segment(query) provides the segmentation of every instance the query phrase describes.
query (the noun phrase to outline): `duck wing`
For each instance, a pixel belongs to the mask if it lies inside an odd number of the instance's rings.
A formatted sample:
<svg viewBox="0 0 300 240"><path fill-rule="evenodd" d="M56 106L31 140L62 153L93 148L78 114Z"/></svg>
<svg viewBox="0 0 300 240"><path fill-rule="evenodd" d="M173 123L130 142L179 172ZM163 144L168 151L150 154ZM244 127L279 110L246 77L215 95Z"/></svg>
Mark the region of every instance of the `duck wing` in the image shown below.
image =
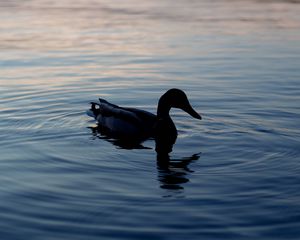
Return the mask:
<svg viewBox="0 0 300 240"><path fill-rule="evenodd" d="M100 103L99 106L99 111L102 118L105 117L112 117L117 118L135 125L140 125L141 123L141 119L139 118L139 114L132 109L130 108L126 108L120 107L107 101L103 99L99 98Z"/></svg>
<svg viewBox="0 0 300 240"><path fill-rule="evenodd" d="M91 102L91 107L86 114L96 119L101 127L102 127L117 135L130 136L138 136L136 135L152 137L153 129L156 122L156 115L146 111L134 108L130 108L120 107L105 100L100 98L98 103L94 102Z"/></svg>
<svg viewBox="0 0 300 240"><path fill-rule="evenodd" d="M150 128L152 129L157 121L157 116L147 111L139 109L133 108L123 108L123 109L132 113L141 121L141 123L144 127L149 129Z"/></svg>

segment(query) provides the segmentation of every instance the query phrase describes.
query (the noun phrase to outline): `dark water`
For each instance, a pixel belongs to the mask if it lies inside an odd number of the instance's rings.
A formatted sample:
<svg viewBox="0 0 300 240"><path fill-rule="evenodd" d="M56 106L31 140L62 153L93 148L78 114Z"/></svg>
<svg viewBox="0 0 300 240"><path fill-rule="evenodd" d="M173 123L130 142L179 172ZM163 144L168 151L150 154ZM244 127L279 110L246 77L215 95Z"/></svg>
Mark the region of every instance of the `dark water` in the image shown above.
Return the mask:
<svg viewBox="0 0 300 240"><path fill-rule="evenodd" d="M0 1L0 235L1 239L171 239L300 239L300 234L300 55L300 4L296 1L123 1L61 0L53 1ZM117 104L144 109L155 113L158 98L168 89L175 87L185 90L192 104L203 116L203 121L194 120L179 110L171 111L180 135L170 155L171 162L167 165L157 163L153 139L143 143L144 149L123 149L92 130L97 125L85 113L89 101L102 97Z"/></svg>

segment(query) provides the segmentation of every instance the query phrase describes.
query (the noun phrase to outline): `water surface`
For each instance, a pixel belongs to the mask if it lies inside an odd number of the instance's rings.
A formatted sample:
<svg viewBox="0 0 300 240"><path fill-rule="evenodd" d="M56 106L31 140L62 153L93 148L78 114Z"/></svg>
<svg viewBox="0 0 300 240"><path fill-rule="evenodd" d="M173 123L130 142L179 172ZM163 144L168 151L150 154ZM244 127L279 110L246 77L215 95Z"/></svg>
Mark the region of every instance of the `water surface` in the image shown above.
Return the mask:
<svg viewBox="0 0 300 240"><path fill-rule="evenodd" d="M298 1L228 1L135 1L66 0L54 1L0 1L0 233L1 239L222 239L300 239L300 165L299 161L300 79L300 6ZM158 99L168 88L183 88L194 107L204 118L200 122L177 110L172 110L172 116L180 134L171 154L169 164L160 164L155 153L153 140L144 141L142 149L124 149L93 130L97 123L84 114L90 101L102 97L116 104L129 107L137 107L155 113Z"/></svg>

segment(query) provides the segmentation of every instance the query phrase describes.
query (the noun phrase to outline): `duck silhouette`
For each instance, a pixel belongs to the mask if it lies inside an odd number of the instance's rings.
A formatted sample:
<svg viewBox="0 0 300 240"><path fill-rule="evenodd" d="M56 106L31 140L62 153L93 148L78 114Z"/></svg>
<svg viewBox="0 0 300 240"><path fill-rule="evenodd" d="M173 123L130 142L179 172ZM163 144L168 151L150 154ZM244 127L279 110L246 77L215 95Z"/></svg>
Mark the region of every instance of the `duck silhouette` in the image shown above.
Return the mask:
<svg viewBox="0 0 300 240"><path fill-rule="evenodd" d="M158 102L157 115L151 113L140 109L123 107L115 105L103 99L99 98L99 102L91 102L91 107L87 112L88 115L96 119L98 123L98 126L104 134L111 138L131 142L141 142L149 138L154 138L156 145L156 152L166 154L172 151L172 148L177 138L177 129L169 114L171 108L178 108L183 110L196 119L201 119L201 117L192 107L186 95L182 90L173 88L169 90L161 96Z"/></svg>

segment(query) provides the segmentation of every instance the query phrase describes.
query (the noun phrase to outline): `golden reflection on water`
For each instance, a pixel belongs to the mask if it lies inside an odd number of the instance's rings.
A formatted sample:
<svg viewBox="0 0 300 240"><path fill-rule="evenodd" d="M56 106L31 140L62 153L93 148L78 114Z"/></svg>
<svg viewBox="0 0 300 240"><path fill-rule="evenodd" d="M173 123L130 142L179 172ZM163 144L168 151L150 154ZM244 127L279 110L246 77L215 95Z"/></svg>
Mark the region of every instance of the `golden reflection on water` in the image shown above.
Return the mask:
<svg viewBox="0 0 300 240"><path fill-rule="evenodd" d="M0 1L0 27L1 31L0 42L1 49L31 49L42 51L73 49L106 52L127 52L139 54L151 54L157 51L170 51L167 39L176 37L178 31L187 36L197 34L204 36L217 35L219 31L228 34L250 34L255 31L263 33L266 29L275 28L279 30L289 28L295 31L300 29L300 4L292 3L288 1L220 1L216 2L206 1L184 1L176 2L167 0L162 2L136 1L109 1L103 0L95 1L89 0L85 1L77 0L33 1L13 1L9 4L5 1Z"/></svg>
<svg viewBox="0 0 300 240"><path fill-rule="evenodd" d="M17 1L0 1L0 58L6 63L0 65L2 86L27 85L59 86L60 82L75 81L81 78L92 78L99 76L106 78L113 78L117 76L141 78L145 77L159 79L158 71L164 66L172 71L184 72L180 65L173 62L173 66L162 65L158 60L157 56L169 57L171 59L175 56L202 56L224 50L223 46L224 36L240 36L264 38L280 41L283 39L300 40L300 4L295 1L224 1L156 1L142 1L132 0L128 1L86 0L63 0L45 1L41 0ZM127 86L135 85L139 83L126 81ZM152 56L156 56L156 62L151 62ZM100 84L115 84L108 81ZM226 44L226 51L231 51ZM177 69L171 69L175 64ZM134 61L127 60L131 57ZM238 37L236 42L241 41ZM71 79L66 76L72 75ZM124 79L121 84L125 83Z"/></svg>

